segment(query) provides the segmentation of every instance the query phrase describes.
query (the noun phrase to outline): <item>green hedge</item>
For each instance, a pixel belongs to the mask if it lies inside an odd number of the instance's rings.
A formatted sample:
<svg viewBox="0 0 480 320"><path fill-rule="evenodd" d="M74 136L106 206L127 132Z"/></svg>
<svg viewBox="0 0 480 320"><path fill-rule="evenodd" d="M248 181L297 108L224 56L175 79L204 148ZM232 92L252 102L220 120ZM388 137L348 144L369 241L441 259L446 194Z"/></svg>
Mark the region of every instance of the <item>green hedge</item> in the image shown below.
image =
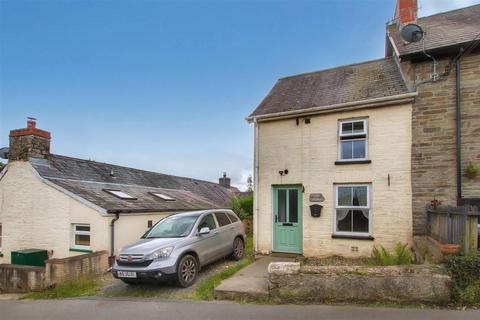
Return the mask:
<svg viewBox="0 0 480 320"><path fill-rule="evenodd" d="M445 265L452 277L453 283L452 293L454 301L464 304L480 305L480 255L469 256L455 255L446 259Z"/></svg>

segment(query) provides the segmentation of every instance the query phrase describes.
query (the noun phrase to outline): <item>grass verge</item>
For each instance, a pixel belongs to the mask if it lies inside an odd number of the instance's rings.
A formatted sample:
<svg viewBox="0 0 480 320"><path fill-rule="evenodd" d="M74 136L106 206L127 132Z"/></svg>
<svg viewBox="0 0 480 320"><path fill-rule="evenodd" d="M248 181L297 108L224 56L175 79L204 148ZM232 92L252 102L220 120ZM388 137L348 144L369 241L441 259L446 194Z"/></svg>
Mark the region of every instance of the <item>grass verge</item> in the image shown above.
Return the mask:
<svg viewBox="0 0 480 320"><path fill-rule="evenodd" d="M59 284L51 288L38 292L33 292L29 293L22 297L22 299L42 300L43 299L59 299L77 297L88 296L92 296L96 294L100 286L99 282L94 279L80 279L78 280Z"/></svg>
<svg viewBox="0 0 480 320"><path fill-rule="evenodd" d="M253 240L251 236L246 239L247 241L245 251L245 257L232 266L228 267L222 271L208 278L201 281L196 290L190 298L201 300L214 300L214 288L219 285L221 281L228 278L234 274L254 261Z"/></svg>

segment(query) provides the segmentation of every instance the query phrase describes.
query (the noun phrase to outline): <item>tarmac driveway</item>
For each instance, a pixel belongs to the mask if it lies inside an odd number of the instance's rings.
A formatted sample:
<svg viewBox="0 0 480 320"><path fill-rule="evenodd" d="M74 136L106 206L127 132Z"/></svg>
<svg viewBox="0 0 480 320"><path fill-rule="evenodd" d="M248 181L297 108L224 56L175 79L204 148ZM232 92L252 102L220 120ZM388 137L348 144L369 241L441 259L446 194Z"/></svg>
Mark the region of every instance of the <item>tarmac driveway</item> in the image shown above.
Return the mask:
<svg viewBox="0 0 480 320"><path fill-rule="evenodd" d="M229 267L233 266L237 262L225 258L202 268L195 284L187 288L183 288L171 283L149 284L128 285L118 279L113 278L109 273L105 280L106 283L101 291L101 295L109 297L154 297L176 299L182 299L191 297L200 283L204 280Z"/></svg>

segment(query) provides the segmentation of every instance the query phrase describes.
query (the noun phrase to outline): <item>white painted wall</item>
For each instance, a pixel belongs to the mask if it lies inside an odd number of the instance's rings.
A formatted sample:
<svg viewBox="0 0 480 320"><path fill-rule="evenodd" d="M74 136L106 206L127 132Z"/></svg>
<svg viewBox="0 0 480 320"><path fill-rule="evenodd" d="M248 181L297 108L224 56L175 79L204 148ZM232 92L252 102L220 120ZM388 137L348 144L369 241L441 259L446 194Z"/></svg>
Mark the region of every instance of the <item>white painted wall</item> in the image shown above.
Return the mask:
<svg viewBox="0 0 480 320"><path fill-rule="evenodd" d="M382 245L391 249L397 242L410 243L412 238L411 159L411 104L312 116L310 125L302 121L297 125L294 119L258 123L258 149L259 173L257 190L259 211L255 233L258 251L272 251L272 184L301 184L306 188L303 197L303 250L305 256L326 256L336 254L346 256L365 256L370 255L373 245ZM342 239L333 239L334 183L363 183L371 183L372 197L373 241ZM356 117L369 117L369 158L372 164L338 165L334 164L337 159L338 120ZM310 193L322 193L326 199L322 204L324 207L321 218L310 217L309 198ZM289 170L288 175L280 176L278 172L285 169ZM386 184L388 173L391 178L391 185ZM352 247L358 247L358 252L352 252Z"/></svg>

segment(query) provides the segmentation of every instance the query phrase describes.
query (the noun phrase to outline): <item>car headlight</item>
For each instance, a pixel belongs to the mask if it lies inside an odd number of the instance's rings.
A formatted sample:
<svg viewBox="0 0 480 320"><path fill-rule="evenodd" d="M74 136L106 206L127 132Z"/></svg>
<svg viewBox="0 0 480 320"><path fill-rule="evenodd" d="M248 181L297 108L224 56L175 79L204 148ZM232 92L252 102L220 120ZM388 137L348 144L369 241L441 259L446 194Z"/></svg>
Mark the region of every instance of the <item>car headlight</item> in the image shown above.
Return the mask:
<svg viewBox="0 0 480 320"><path fill-rule="evenodd" d="M168 246L170 247L165 247L158 250L151 254L146 257L146 260L156 260L163 259L169 257L172 252L174 247L172 246Z"/></svg>

